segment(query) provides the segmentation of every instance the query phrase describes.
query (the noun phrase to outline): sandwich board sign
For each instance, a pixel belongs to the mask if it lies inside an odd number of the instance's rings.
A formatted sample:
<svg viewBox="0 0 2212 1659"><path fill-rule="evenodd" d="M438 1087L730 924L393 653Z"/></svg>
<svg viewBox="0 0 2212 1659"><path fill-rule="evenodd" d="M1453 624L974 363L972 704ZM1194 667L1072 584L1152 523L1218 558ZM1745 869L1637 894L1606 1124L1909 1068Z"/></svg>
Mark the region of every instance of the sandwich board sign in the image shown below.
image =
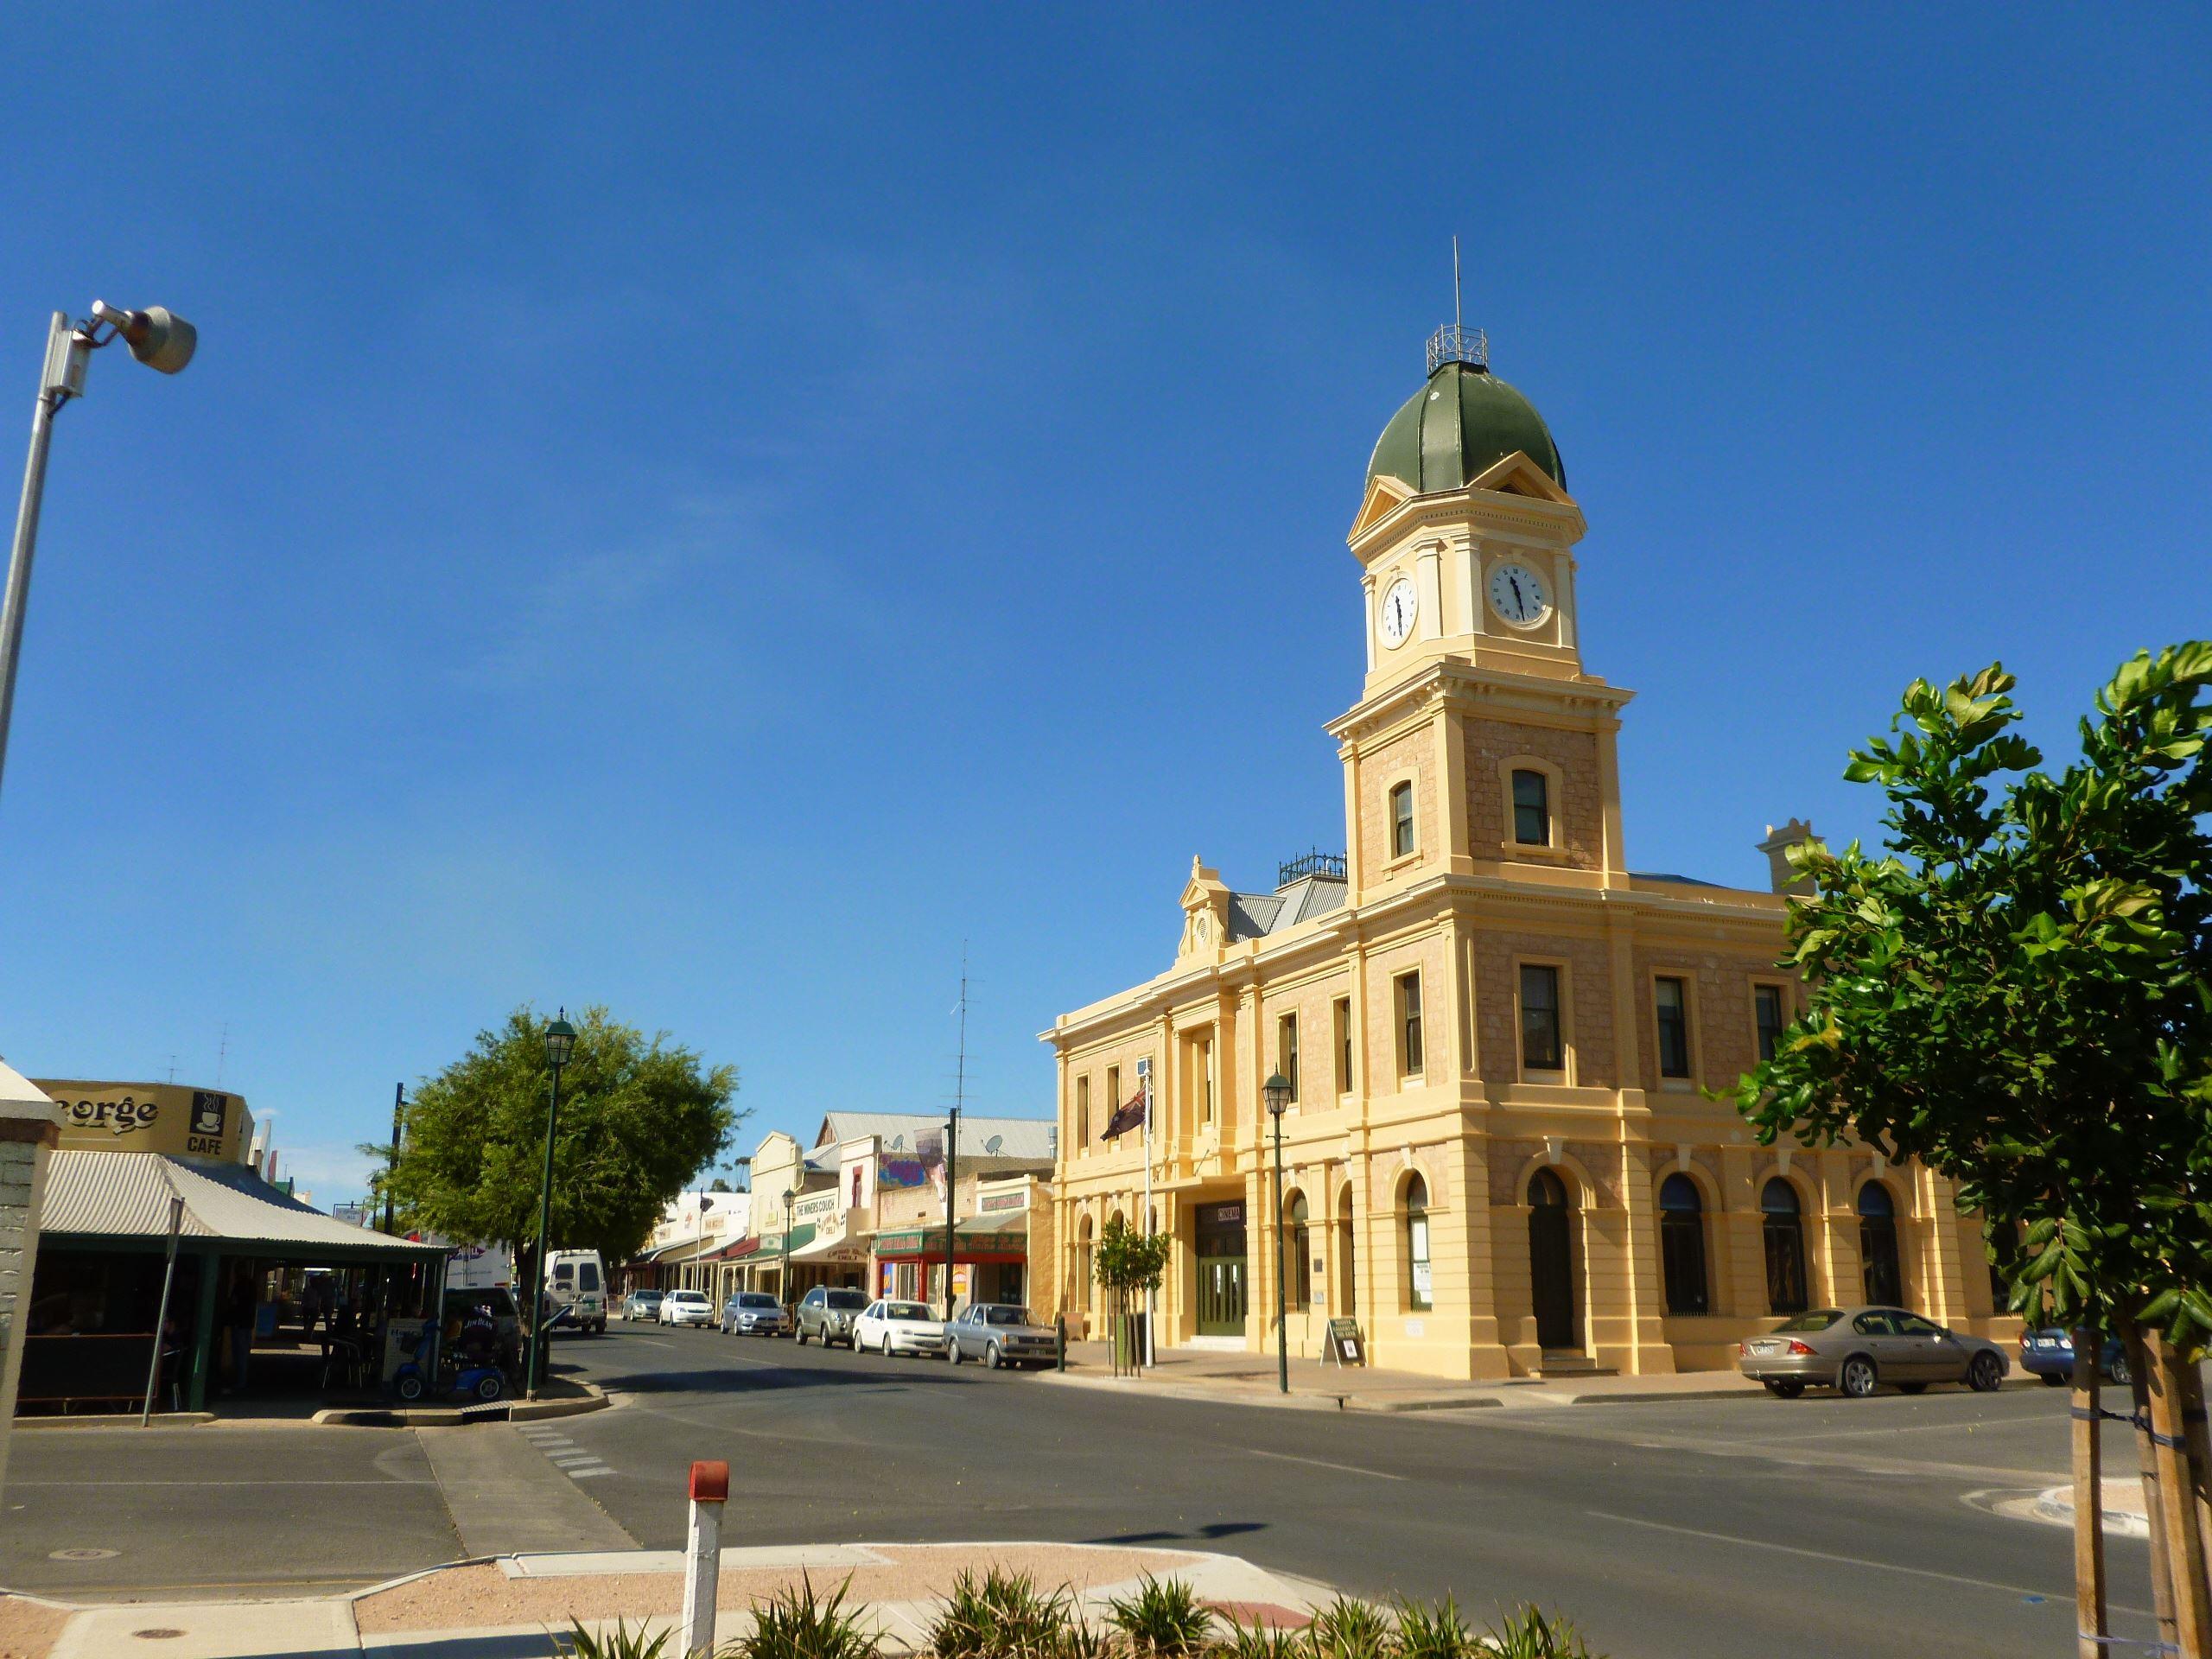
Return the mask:
<svg viewBox="0 0 2212 1659"><path fill-rule="evenodd" d="M1327 1344L1331 1357L1339 1365L1364 1366L1363 1339L1357 1320L1349 1317L1330 1319L1327 1330Z"/></svg>

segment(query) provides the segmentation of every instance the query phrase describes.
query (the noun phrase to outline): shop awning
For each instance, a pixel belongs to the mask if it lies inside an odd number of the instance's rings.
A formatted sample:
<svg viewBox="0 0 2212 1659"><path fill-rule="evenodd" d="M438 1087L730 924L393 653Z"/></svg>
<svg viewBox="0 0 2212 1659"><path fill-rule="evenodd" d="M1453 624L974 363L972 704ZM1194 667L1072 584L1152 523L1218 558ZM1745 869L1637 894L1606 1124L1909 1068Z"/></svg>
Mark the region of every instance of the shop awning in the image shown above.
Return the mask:
<svg viewBox="0 0 2212 1659"><path fill-rule="evenodd" d="M840 1236L815 1240L802 1247L795 1246L791 1252L792 1260L816 1262L863 1263L868 1259L868 1242L866 1236Z"/></svg>
<svg viewBox="0 0 2212 1659"><path fill-rule="evenodd" d="M758 1253L762 1241L756 1236L748 1236L725 1245L700 1259L705 1262L727 1263L747 1257Z"/></svg>
<svg viewBox="0 0 2212 1659"><path fill-rule="evenodd" d="M52 1153L40 1217L41 1231L58 1247L67 1248L68 1239L137 1241L156 1245L168 1236L172 1198L185 1200L180 1236L188 1240L234 1243L260 1255L341 1260L438 1260L446 1255L446 1246L399 1238L342 1223L293 1198L242 1165L192 1160L156 1154L60 1149Z"/></svg>
<svg viewBox="0 0 2212 1659"><path fill-rule="evenodd" d="M971 1217L957 1224L954 1256L1026 1255L1027 1241L1026 1225L1009 1229L1007 1217ZM942 1255L945 1243L944 1228L940 1225L878 1233L874 1251L879 1258Z"/></svg>

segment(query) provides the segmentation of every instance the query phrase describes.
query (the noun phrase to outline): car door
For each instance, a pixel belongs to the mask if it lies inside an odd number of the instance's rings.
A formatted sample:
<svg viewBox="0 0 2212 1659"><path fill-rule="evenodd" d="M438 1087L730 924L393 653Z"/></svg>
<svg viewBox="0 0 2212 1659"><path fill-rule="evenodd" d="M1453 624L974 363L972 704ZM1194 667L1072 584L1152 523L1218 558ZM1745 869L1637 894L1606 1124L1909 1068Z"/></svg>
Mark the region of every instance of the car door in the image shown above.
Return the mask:
<svg viewBox="0 0 2212 1659"><path fill-rule="evenodd" d="M855 1324L854 1339L855 1350L864 1348L870 1344L880 1344L883 1337L881 1320L883 1305L879 1302L870 1304L860 1315Z"/></svg>
<svg viewBox="0 0 2212 1659"><path fill-rule="evenodd" d="M982 1351L978 1342L981 1329L978 1319L981 1309L972 1306L962 1314L954 1327L963 1358L980 1357Z"/></svg>
<svg viewBox="0 0 2212 1659"><path fill-rule="evenodd" d="M1891 1313L1897 1334L1893 1339L1898 1353L1897 1368L1893 1374L1904 1381L1963 1381L1968 1354L1964 1345L1955 1341L1945 1329L1920 1316L1899 1310Z"/></svg>
<svg viewBox="0 0 2212 1659"><path fill-rule="evenodd" d="M1907 1375L1901 1368L1901 1360L1892 1316L1885 1310L1868 1310L1857 1314L1851 1321L1849 1348L1866 1351L1873 1357L1879 1380L1886 1383L1905 1379Z"/></svg>

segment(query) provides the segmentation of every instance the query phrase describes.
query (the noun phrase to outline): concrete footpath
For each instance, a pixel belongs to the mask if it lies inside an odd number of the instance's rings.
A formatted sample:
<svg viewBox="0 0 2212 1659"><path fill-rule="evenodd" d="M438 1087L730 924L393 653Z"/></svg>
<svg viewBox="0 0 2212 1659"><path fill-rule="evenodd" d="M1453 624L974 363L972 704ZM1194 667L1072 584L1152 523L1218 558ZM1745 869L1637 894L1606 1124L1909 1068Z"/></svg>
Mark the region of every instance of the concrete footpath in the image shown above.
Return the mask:
<svg viewBox="0 0 2212 1659"><path fill-rule="evenodd" d="M1039 1373L1045 1379L1064 1385L1115 1389L1164 1397L1315 1409L1397 1413L1501 1408L1535 1409L1647 1400L1675 1401L1763 1395L1762 1386L1732 1370L1640 1376L1583 1376L1458 1382L1408 1372L1296 1358L1289 1361L1289 1393L1279 1389L1277 1362L1271 1354L1181 1348L1160 1351L1156 1364L1141 1376L1115 1376L1107 1344L1076 1341L1068 1346L1068 1370Z"/></svg>
<svg viewBox="0 0 2212 1659"><path fill-rule="evenodd" d="M345 1597L257 1602L123 1605L84 1608L0 1596L0 1656L16 1659L320 1659L327 1656L388 1655L410 1659L537 1659L569 1650L554 1638L576 1619L593 1630L610 1629L618 1617L655 1631L673 1628L683 1603L681 1553L629 1549L516 1554L454 1564ZM1088 1623L1102 1621L1112 1599L1134 1593L1146 1577L1185 1580L1203 1602L1243 1622L1299 1627L1333 1594L1326 1586L1262 1569L1237 1557L1183 1550L1026 1542L822 1545L725 1549L721 1554L717 1641L748 1634L756 1603L809 1581L818 1593L840 1589L888 1656L925 1651L928 1630L962 1571L993 1567L1027 1575L1041 1591L1065 1591Z"/></svg>

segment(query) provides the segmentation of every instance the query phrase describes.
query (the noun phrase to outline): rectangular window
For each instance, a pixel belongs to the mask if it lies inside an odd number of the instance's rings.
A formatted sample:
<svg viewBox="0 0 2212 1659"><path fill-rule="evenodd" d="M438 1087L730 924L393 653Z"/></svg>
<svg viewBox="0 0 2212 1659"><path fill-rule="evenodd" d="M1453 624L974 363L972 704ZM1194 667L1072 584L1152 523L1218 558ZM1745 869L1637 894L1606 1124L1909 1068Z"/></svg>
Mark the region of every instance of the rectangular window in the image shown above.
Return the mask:
<svg viewBox="0 0 2212 1659"><path fill-rule="evenodd" d="M1336 1083L1338 1094L1349 1094L1352 1088L1352 1039L1350 998L1336 998L1332 1004L1334 1044L1336 1057Z"/></svg>
<svg viewBox="0 0 2212 1659"><path fill-rule="evenodd" d="M1415 849L1413 788L1411 784L1401 782L1391 788L1389 798L1390 808L1392 855L1401 857L1412 854Z"/></svg>
<svg viewBox="0 0 2212 1659"><path fill-rule="evenodd" d="M1298 1018L1294 1013L1281 1015L1278 1023L1276 1069L1290 1085L1290 1099L1294 1103L1299 1100L1299 1038Z"/></svg>
<svg viewBox="0 0 2212 1659"><path fill-rule="evenodd" d="M1564 1070L1560 1010L1560 973L1556 966L1526 964L1520 969L1520 988L1522 1067L1527 1070L1559 1071Z"/></svg>
<svg viewBox="0 0 2212 1659"><path fill-rule="evenodd" d="M1772 985L1754 986L1755 1016L1758 1057L1761 1061L1770 1061L1776 1057L1782 1032L1786 1023L1782 988Z"/></svg>
<svg viewBox="0 0 2212 1659"><path fill-rule="evenodd" d="M1198 1055L1202 1075L1202 1122L1210 1125L1213 1122L1215 1113L1215 1079L1213 1062L1213 1039L1209 1036L1199 1046Z"/></svg>
<svg viewBox="0 0 2212 1659"><path fill-rule="evenodd" d="M1408 1076L1421 1072L1424 1067L1420 974L1418 970L1398 976L1394 982L1399 1027L1399 1056L1401 1074Z"/></svg>
<svg viewBox="0 0 2212 1659"><path fill-rule="evenodd" d="M1531 770L1515 770L1511 779L1516 842L1525 845L1549 846L1551 839L1548 804L1548 779L1543 772Z"/></svg>
<svg viewBox="0 0 2212 1659"><path fill-rule="evenodd" d="M1088 1075L1077 1077L1076 1090L1074 1141L1078 1147L1086 1147L1090 1140L1090 1080Z"/></svg>
<svg viewBox="0 0 2212 1659"><path fill-rule="evenodd" d="M1688 1078L1691 1074L1688 1007L1684 980L1675 977L1659 977L1655 983L1656 1027L1660 1073L1665 1078Z"/></svg>

